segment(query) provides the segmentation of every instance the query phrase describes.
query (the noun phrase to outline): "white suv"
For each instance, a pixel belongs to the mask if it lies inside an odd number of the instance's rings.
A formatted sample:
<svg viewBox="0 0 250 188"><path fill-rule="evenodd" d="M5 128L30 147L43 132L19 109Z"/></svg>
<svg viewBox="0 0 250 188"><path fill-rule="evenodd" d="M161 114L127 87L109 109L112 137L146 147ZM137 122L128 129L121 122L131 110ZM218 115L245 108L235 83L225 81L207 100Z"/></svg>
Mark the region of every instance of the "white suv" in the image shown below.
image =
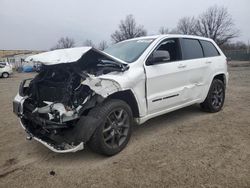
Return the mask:
<svg viewBox="0 0 250 188"><path fill-rule="evenodd" d="M14 100L14 112L19 116L21 124L28 134L28 139L34 138L53 151L61 153L78 151L83 149L86 142L93 150L106 155L113 155L119 152L125 147L129 140L133 123L141 124L151 118L197 103L201 104L201 108L209 112L217 112L221 110L225 97L225 90L228 79L227 64L226 57L213 40L201 37L181 35L162 35L160 36L150 36L128 40L115 44L103 52L90 47L83 47L57 50L28 57L26 60L42 63L41 72L33 79L23 81L20 86L20 90Z"/></svg>
<svg viewBox="0 0 250 188"><path fill-rule="evenodd" d="M12 67L9 63L5 62L0 62L0 77L7 78L13 73L12 68Z"/></svg>

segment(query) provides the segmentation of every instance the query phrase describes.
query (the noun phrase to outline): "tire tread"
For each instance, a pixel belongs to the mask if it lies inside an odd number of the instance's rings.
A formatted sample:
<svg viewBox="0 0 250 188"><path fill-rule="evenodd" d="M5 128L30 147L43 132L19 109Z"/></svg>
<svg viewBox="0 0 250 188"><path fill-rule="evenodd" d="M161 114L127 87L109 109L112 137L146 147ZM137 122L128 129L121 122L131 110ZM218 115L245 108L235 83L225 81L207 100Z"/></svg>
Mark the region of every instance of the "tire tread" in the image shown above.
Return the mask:
<svg viewBox="0 0 250 188"><path fill-rule="evenodd" d="M213 113L217 112L221 110L223 106L225 97L225 87L224 83L220 80L219 79L215 79L213 80L211 85L207 96L204 102L200 104L202 110L208 112ZM222 85L224 94L223 101L221 107L218 109L216 109L211 105L210 100L212 89L214 85L215 85L218 84Z"/></svg>
<svg viewBox="0 0 250 188"><path fill-rule="evenodd" d="M132 124L132 112L128 104L121 100L116 99L112 99L100 104L91 110L89 115L96 117L100 119L100 124L95 131L90 139L88 143L88 145L90 148L92 150L97 153L103 154L104 155L111 156L118 153L125 147L127 143L123 147L116 151L112 151L106 147L100 138L102 135L102 127L101 122L102 124L105 118L106 120L107 113L112 110L113 107L117 105L124 106L128 109L130 117L130 121ZM131 130L132 126L130 123L130 132L128 136L128 141L131 134Z"/></svg>

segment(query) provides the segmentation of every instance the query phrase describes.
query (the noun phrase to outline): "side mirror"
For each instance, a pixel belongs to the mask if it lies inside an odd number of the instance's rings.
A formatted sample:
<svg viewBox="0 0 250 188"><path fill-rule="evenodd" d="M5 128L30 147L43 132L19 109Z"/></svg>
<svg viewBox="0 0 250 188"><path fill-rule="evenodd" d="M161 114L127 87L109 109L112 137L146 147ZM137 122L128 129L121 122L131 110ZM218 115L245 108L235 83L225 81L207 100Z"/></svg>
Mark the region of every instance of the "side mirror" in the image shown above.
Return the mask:
<svg viewBox="0 0 250 188"><path fill-rule="evenodd" d="M149 65L160 63L166 62L170 61L170 55L168 51L162 50L157 50L153 52L149 58L147 62L148 66Z"/></svg>

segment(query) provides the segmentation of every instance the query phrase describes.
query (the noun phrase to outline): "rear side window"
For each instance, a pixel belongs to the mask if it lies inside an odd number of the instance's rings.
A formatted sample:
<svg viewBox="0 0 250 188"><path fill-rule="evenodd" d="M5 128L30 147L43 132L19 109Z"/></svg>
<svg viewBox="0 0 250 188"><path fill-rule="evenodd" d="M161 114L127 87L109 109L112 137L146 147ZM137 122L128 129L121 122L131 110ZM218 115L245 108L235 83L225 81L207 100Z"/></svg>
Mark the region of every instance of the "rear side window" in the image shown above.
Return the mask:
<svg viewBox="0 0 250 188"><path fill-rule="evenodd" d="M218 51L214 45L210 42L208 41L204 41L202 40L200 41L203 48L205 57L209 57L218 56L220 55Z"/></svg>
<svg viewBox="0 0 250 188"><path fill-rule="evenodd" d="M181 40L182 52L182 59L184 60L200 58L203 58L203 53L202 48L199 41L195 39L183 39Z"/></svg>

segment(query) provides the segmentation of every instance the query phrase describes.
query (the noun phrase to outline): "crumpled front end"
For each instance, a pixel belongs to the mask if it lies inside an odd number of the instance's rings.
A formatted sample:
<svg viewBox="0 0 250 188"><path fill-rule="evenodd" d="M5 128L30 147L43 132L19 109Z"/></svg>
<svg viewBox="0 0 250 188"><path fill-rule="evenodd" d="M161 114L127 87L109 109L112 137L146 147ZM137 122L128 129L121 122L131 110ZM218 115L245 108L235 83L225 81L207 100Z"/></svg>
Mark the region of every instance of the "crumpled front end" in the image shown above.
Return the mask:
<svg viewBox="0 0 250 188"><path fill-rule="evenodd" d="M120 85L115 81L107 79L103 79L99 76L115 71L120 72L126 71L116 64L102 62L99 55L96 59L94 55L92 58L82 59L74 63L59 64L47 66L43 65L41 72L33 79L24 80L20 85L19 92L13 102L13 111L20 119L22 127L26 130L29 139L33 138L55 152L63 153L68 152L73 152L84 149L84 145L90 138L99 122L97 117L93 117L89 115L90 110L101 103L111 94L120 90ZM93 61L90 63L84 64L83 61Z"/></svg>

